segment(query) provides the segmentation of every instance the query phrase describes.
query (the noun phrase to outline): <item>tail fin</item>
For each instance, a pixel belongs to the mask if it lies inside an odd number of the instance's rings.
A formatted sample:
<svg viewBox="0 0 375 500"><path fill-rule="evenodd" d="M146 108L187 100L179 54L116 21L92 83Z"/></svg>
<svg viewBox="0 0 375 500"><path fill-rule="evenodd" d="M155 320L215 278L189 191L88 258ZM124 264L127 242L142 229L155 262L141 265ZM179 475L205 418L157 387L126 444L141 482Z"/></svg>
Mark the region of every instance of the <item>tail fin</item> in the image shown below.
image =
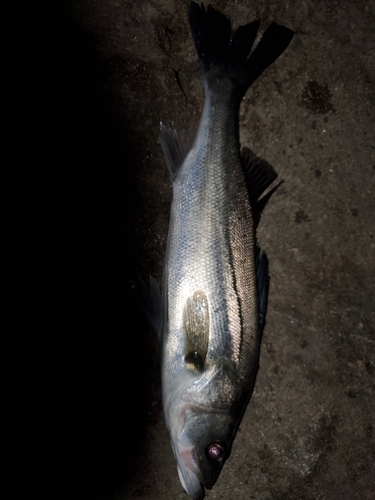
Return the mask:
<svg viewBox="0 0 375 500"><path fill-rule="evenodd" d="M224 15L209 5L206 10L203 4L199 6L196 2L191 2L189 12L190 27L200 62L202 74L209 87L222 78L229 78L234 82L236 90L243 96L248 88L263 72L269 66L282 54L289 44L293 36L293 31L285 27L272 23L268 28L257 46L250 56L249 55L259 28L259 20L254 21L244 26L239 27L231 38L231 22Z"/></svg>

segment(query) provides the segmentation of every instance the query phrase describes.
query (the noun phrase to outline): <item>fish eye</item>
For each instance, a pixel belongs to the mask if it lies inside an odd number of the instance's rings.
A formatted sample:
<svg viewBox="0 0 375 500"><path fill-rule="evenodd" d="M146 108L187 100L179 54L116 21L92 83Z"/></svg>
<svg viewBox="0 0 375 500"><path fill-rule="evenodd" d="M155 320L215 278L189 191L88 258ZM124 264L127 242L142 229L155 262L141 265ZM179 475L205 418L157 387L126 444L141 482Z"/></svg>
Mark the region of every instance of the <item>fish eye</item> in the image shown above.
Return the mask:
<svg viewBox="0 0 375 500"><path fill-rule="evenodd" d="M223 446L219 443L212 443L214 444L210 444L207 448L207 454L210 459L217 462L221 462L223 459L225 454L225 450Z"/></svg>

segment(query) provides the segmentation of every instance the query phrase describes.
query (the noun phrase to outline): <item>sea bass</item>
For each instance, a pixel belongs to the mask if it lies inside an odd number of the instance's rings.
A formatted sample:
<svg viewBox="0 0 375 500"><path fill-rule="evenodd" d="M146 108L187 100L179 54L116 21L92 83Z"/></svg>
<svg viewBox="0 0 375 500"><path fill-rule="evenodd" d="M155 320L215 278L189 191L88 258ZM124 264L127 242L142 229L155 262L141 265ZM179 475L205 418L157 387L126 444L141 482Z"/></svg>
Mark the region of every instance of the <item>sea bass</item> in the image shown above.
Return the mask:
<svg viewBox="0 0 375 500"><path fill-rule="evenodd" d="M231 36L231 23L224 15L210 6L206 8L192 2L189 11L190 27L198 54L205 93L205 102L198 130L192 146L186 152L176 132L172 134L161 125L161 142L173 184L173 198L163 280L163 315L159 311L160 293L155 281L151 277L149 292L143 283L149 318L160 332L162 345L162 377L163 407L180 480L187 493L195 500L204 499L205 488L211 489L225 461L229 457L233 440L253 389L258 363L261 336L266 309L268 288L268 266L265 254L261 254L256 243L255 229L262 210L275 188L264 193L277 176L272 167L245 148L241 151L239 140L239 111L240 103L247 89L287 47L294 35L291 30L273 23L267 29L254 51L250 54L259 26L259 20L242 26Z"/></svg>

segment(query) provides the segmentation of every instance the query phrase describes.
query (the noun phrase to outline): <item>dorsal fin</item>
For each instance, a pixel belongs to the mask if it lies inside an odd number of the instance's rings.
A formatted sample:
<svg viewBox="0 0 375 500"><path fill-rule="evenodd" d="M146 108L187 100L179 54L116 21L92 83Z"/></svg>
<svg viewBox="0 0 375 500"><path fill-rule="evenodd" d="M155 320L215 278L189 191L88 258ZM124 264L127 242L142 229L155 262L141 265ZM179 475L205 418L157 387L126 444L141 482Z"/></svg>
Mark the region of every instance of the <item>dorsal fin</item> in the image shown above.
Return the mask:
<svg viewBox="0 0 375 500"><path fill-rule="evenodd" d="M208 349L209 331L210 322L209 319L209 309L207 297L204 291L198 290L190 297L186 301L183 312L183 326L185 337L185 361L189 367L194 367L198 370L202 370L203 368Z"/></svg>
<svg viewBox="0 0 375 500"><path fill-rule="evenodd" d="M176 177L178 171L185 159L191 147L194 140L194 135L186 132L182 133L181 140L178 133L175 129L172 134L161 122L160 127L160 140L163 151L172 182L173 182Z"/></svg>
<svg viewBox="0 0 375 500"><path fill-rule="evenodd" d="M267 161L260 158L248 148L244 147L241 152L241 160L244 171L252 209L255 226L259 225L260 216L266 204L274 192L281 183L278 184L262 197L261 196L274 181L278 175L273 168Z"/></svg>

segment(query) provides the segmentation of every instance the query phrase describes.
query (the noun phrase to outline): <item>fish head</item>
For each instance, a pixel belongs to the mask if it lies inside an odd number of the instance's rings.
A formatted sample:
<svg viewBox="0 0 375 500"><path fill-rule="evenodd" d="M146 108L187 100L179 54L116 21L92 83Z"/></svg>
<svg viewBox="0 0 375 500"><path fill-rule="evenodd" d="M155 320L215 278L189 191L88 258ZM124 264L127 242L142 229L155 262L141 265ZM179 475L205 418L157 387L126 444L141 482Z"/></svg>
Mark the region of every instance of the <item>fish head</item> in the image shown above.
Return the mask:
<svg viewBox="0 0 375 500"><path fill-rule="evenodd" d="M180 481L189 495L196 500L204 498L204 488L211 489L217 478L224 463L230 454L231 445L234 435L234 419L223 413L212 411L207 411L207 408L190 408L186 410L184 428L176 444L176 456Z"/></svg>
<svg viewBox="0 0 375 500"><path fill-rule="evenodd" d="M208 368L199 376L179 385L181 390L169 407L169 415L168 424L170 431L172 446L177 463L179 478L186 492L195 500L203 500L205 493L205 488L210 490L215 483L223 465L230 455L231 446L243 412L243 390L237 374L228 363L222 362Z"/></svg>

